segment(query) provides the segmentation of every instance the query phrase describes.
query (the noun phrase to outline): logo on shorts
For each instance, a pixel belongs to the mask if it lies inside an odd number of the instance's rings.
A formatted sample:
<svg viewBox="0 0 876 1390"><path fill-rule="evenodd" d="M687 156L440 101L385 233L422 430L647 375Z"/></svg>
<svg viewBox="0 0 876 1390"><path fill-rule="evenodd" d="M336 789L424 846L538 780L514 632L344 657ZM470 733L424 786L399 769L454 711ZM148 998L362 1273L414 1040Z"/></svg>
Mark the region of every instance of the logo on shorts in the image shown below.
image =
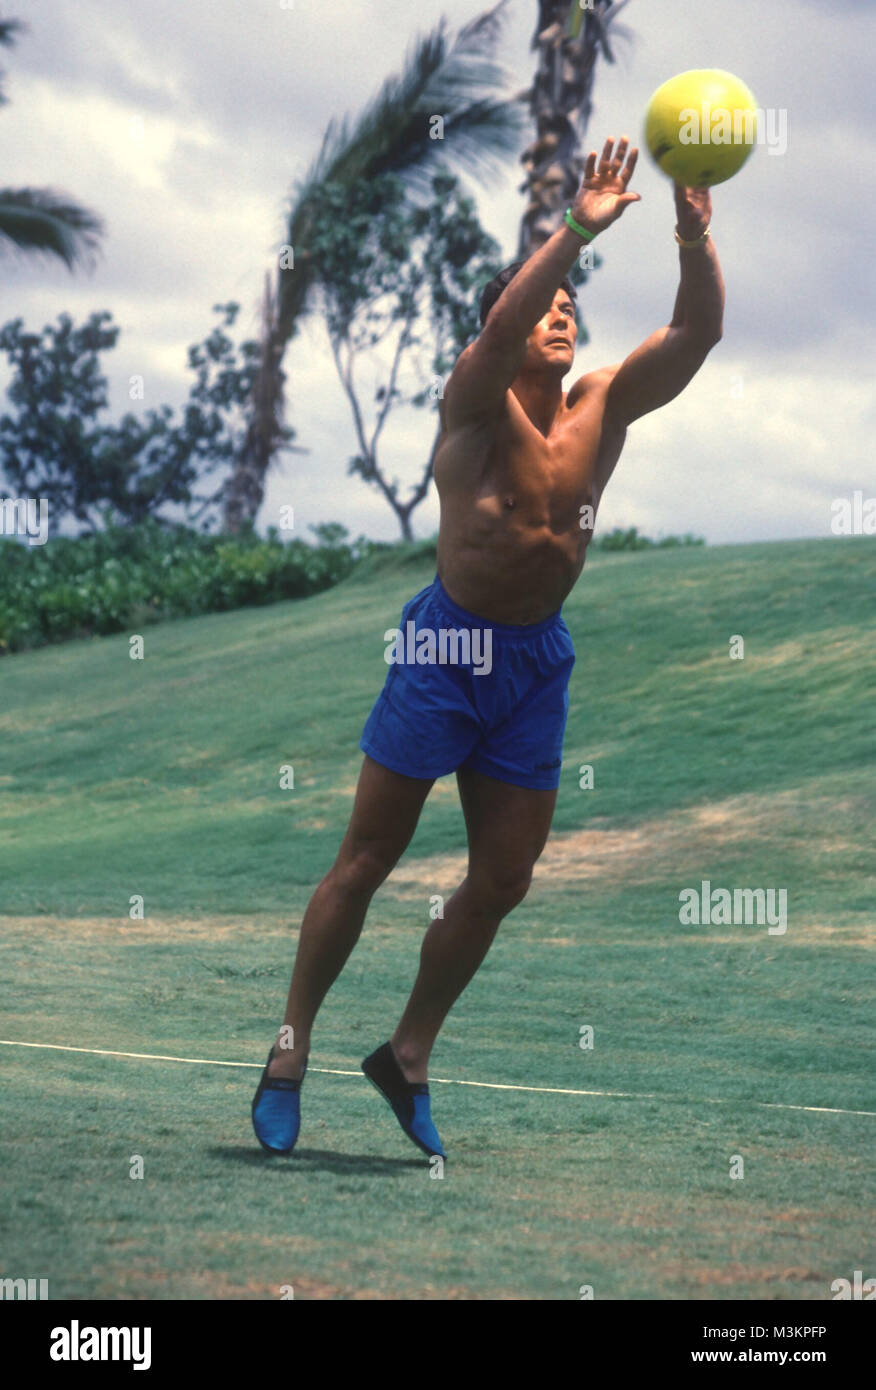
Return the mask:
<svg viewBox="0 0 876 1390"><path fill-rule="evenodd" d="M545 762L534 765L534 771L551 771L562 766L562 758L558 758L551 762Z"/></svg>
<svg viewBox="0 0 876 1390"><path fill-rule="evenodd" d="M428 628L418 629L413 619L406 621L404 633L398 628L384 632L384 641L389 644L383 654L387 664L448 664L472 666L474 675L489 674L492 668L492 628L432 629Z"/></svg>

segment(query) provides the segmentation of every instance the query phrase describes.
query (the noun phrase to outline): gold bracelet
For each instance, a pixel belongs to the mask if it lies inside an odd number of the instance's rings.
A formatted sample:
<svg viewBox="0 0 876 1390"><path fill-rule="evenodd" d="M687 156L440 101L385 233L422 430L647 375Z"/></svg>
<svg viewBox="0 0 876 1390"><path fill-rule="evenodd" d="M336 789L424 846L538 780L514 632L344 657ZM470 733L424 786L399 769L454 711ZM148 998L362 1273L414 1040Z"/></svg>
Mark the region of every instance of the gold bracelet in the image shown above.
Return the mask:
<svg viewBox="0 0 876 1390"><path fill-rule="evenodd" d="M680 247L687 248L702 247L710 235L710 223L700 237L694 240L683 240L680 236L677 225L675 229L675 240Z"/></svg>

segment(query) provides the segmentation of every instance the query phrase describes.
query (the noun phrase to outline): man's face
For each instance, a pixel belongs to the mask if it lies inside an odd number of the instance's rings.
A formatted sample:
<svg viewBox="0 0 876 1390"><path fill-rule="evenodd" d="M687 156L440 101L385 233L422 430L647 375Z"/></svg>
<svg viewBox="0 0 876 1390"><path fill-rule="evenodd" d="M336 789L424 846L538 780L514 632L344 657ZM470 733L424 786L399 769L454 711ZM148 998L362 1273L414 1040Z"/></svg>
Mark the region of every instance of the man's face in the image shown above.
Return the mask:
<svg viewBox="0 0 876 1390"><path fill-rule="evenodd" d="M550 309L536 325L527 339L526 357L523 370L543 372L548 370L562 377L572 365L577 329L573 302L567 291L561 288L555 295Z"/></svg>

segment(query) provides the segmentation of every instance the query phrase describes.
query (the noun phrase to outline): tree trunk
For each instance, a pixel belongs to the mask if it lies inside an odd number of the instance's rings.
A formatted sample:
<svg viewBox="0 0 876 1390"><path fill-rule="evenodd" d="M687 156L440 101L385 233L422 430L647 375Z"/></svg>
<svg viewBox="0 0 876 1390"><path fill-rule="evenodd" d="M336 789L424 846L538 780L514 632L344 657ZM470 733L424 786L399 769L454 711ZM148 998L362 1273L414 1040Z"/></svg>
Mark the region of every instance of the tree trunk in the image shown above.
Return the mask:
<svg viewBox="0 0 876 1390"><path fill-rule="evenodd" d="M529 195L521 224L517 259L526 259L553 234L580 187L586 156L579 156L578 149L592 111L592 93L596 60L600 50L609 62L613 62L606 35L611 20L622 5L606 0L593 0L593 8L580 9L576 0L538 0L538 23L531 47L538 49L538 63L532 89L527 93L536 128L536 138L520 157L527 175L519 190ZM578 12L582 16L578 35L573 36L569 23Z"/></svg>
<svg viewBox="0 0 876 1390"><path fill-rule="evenodd" d="M282 425L284 373L282 369L283 344L276 330L276 298L271 283L270 274L266 274L262 305L261 358L253 389L246 431L241 447L223 491L224 529L234 535L245 527L253 525L264 498L265 477L283 433Z"/></svg>

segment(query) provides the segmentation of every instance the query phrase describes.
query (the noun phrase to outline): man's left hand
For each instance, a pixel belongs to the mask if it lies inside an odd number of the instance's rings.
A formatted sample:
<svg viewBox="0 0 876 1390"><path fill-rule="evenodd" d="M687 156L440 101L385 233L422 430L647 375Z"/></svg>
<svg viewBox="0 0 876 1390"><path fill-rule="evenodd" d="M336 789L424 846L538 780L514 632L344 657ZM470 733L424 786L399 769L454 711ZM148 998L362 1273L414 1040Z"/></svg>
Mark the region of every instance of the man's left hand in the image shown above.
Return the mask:
<svg viewBox="0 0 876 1390"><path fill-rule="evenodd" d="M674 187L678 231L683 240L697 240L710 224L712 213L710 188L695 188L683 187L676 183Z"/></svg>

